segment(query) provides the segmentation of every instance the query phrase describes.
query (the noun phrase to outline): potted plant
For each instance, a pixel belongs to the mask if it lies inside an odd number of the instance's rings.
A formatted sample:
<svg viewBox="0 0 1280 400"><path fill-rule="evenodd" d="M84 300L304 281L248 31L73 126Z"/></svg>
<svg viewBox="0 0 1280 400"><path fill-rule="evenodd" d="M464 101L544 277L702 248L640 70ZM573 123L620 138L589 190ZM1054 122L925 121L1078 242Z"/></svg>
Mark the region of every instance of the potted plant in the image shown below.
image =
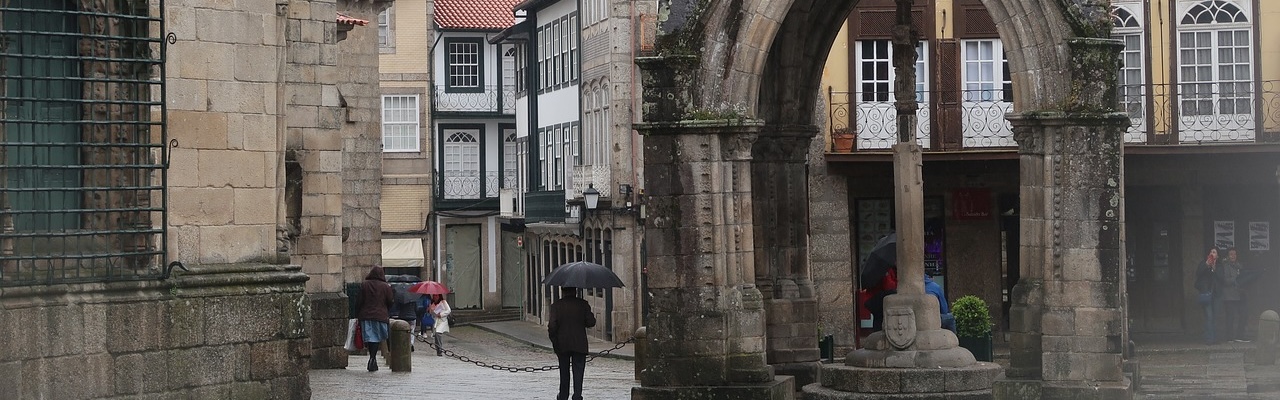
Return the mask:
<svg viewBox="0 0 1280 400"><path fill-rule="evenodd" d="M958 338L960 346L970 351L978 361L985 361L989 362L993 360L992 347L992 326L989 310L984 301L974 295L966 295L956 300L952 306L951 311L955 318Z"/></svg>
<svg viewBox="0 0 1280 400"><path fill-rule="evenodd" d="M852 152L855 135L851 128L845 127L837 128L832 131L833 151L839 153L845 153Z"/></svg>

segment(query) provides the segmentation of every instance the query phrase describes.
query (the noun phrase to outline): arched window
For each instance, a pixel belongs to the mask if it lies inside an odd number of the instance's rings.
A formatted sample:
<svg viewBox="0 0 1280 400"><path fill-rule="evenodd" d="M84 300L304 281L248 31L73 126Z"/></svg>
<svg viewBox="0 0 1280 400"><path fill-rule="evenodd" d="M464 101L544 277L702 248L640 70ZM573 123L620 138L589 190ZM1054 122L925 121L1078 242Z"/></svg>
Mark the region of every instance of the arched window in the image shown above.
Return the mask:
<svg viewBox="0 0 1280 400"><path fill-rule="evenodd" d="M515 130L511 128L505 128L506 134L503 143L503 169L502 188L516 188L518 184L519 163L517 138Z"/></svg>
<svg viewBox="0 0 1280 400"><path fill-rule="evenodd" d="M1217 141L1252 140L1255 125L1251 116L1254 106L1254 90L1252 60L1253 27L1249 24L1248 13L1238 3L1220 0L1210 0L1191 5L1182 16L1178 28L1179 130L1182 141Z"/></svg>
<svg viewBox="0 0 1280 400"><path fill-rule="evenodd" d="M1195 24L1226 23L1248 23L1247 17L1241 9L1234 4L1227 1L1220 0L1204 1L1189 8L1180 23L1186 25Z"/></svg>
<svg viewBox="0 0 1280 400"><path fill-rule="evenodd" d="M1144 56L1145 44L1141 21L1127 6L1117 5L1112 8L1114 28L1111 36L1125 45L1121 55L1122 66L1118 78L1119 99L1122 107L1131 119L1131 125L1125 137L1125 142L1145 142L1146 119L1145 104L1145 81ZM1142 4L1134 4L1136 8Z"/></svg>
<svg viewBox="0 0 1280 400"><path fill-rule="evenodd" d="M479 145L477 138L478 130L453 130L445 132L448 136L444 144L443 170L442 177L444 189L444 198L449 199L456 199L479 198L482 185L480 181Z"/></svg>

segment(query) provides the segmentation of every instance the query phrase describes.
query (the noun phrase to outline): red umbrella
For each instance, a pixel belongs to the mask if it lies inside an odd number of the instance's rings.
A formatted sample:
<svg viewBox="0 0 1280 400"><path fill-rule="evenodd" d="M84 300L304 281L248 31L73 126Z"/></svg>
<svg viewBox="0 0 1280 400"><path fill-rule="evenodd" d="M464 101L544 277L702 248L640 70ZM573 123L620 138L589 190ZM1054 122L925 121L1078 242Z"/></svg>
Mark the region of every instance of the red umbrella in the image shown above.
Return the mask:
<svg viewBox="0 0 1280 400"><path fill-rule="evenodd" d="M433 281L423 281L410 286L410 292L430 295L437 294L447 294L451 291L444 284Z"/></svg>

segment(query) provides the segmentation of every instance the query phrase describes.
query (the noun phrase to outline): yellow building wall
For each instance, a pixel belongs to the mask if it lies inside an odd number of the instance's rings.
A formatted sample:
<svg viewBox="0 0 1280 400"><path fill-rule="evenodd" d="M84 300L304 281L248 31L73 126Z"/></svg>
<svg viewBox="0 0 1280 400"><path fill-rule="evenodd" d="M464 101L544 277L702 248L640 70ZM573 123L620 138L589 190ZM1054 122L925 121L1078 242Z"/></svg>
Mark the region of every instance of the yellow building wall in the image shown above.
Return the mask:
<svg viewBox="0 0 1280 400"><path fill-rule="evenodd" d="M400 0L395 2L392 10L391 39L394 44L394 53L381 53L380 58L380 74L421 74L429 76L431 42L430 27L426 0ZM424 87L426 83L426 79L420 81L384 81L380 84L384 87Z"/></svg>
<svg viewBox="0 0 1280 400"><path fill-rule="evenodd" d="M850 62L848 55L851 44L848 33L849 29L847 21L833 43L824 66L821 88L824 101L827 105L829 112L830 102L829 91L850 92L849 74ZM828 117L822 133L828 143L830 143L831 121Z"/></svg>
<svg viewBox="0 0 1280 400"><path fill-rule="evenodd" d="M1276 115L1280 110L1273 109L1279 106L1276 101L1277 94L1280 90L1280 1L1270 0L1261 0L1259 5L1259 41L1260 57L1255 64L1260 73L1262 83L1260 88L1263 105L1262 116ZM1280 129L1280 122L1273 118L1264 118L1264 130L1273 132Z"/></svg>
<svg viewBox="0 0 1280 400"><path fill-rule="evenodd" d="M956 13L954 12L952 0L937 0L935 3L935 12L934 21L935 31L933 35L933 39L945 39L954 38L954 23L953 19Z"/></svg>

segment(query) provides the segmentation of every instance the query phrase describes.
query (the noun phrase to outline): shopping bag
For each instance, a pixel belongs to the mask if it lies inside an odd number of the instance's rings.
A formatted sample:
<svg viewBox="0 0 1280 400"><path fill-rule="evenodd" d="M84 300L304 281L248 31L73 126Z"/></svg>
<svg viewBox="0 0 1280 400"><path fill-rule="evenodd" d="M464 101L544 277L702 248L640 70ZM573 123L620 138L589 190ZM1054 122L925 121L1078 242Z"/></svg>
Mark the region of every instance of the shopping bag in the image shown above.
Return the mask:
<svg viewBox="0 0 1280 400"><path fill-rule="evenodd" d="M355 351L357 348L355 343L363 341L357 339L356 336L359 332L357 328L359 324L357 319L350 319L348 326L346 339L344 347L347 351Z"/></svg>
<svg viewBox="0 0 1280 400"><path fill-rule="evenodd" d="M355 349L360 350L364 350L364 342L362 332L362 324L356 321L355 328L354 341L355 341L354 345Z"/></svg>

